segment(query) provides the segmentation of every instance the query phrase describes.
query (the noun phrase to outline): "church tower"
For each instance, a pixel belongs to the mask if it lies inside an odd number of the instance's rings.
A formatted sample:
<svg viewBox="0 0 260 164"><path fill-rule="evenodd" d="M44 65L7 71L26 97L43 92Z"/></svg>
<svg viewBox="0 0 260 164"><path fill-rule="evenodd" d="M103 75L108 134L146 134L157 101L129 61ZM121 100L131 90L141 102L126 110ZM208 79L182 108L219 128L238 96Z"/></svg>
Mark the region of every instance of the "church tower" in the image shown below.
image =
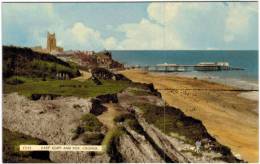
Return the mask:
<svg viewBox="0 0 260 164"><path fill-rule="evenodd" d="M56 42L55 33L52 34L48 32L47 35L47 51L50 52L56 51L57 47L56 46Z"/></svg>

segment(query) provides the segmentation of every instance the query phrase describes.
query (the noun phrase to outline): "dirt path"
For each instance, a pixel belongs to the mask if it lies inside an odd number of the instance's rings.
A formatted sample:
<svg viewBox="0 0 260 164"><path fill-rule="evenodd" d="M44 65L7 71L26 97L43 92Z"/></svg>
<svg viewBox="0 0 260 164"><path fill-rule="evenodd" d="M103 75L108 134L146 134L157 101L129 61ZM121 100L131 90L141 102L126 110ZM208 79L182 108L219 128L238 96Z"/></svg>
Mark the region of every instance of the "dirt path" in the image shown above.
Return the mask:
<svg viewBox="0 0 260 164"><path fill-rule="evenodd" d="M105 104L103 105L107 107L107 111L103 112L102 114L97 117L101 123L105 125L109 130L114 128L115 127L114 118L122 113L120 110L120 107L116 104L110 103Z"/></svg>
<svg viewBox="0 0 260 164"><path fill-rule="evenodd" d="M73 79L75 80L84 81L90 78L91 77L91 73L81 70L80 69L81 76L80 76L76 78Z"/></svg>
<svg viewBox="0 0 260 164"><path fill-rule="evenodd" d="M148 73L136 70L128 70L121 72L127 77L136 82L153 83L157 89L167 89L172 88L185 89L183 90L160 90L163 98L168 104L179 108L186 114L201 120L206 127L209 133L216 137L219 142L231 148L234 154L239 154L244 159L250 162L258 162L258 113L254 110L258 108L258 101L249 100L239 96L240 92L224 91L213 91L210 89L228 90L233 88L219 84L183 77L164 75L160 75L152 73ZM195 90L199 88L206 88L206 90ZM194 90L184 90L186 89L196 89Z"/></svg>

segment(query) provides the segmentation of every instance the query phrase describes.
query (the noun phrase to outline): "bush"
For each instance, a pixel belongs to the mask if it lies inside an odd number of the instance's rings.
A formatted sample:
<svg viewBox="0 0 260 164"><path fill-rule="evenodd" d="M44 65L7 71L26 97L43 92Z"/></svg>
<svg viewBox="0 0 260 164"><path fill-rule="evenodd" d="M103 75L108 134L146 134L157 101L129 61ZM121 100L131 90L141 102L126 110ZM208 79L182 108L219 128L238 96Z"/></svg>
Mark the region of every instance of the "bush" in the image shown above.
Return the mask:
<svg viewBox="0 0 260 164"><path fill-rule="evenodd" d="M38 60L36 59L32 61L32 68L37 70L41 72L56 73L66 73L70 75L72 77L76 76L78 74L77 70L78 71L76 67L70 68L70 67L59 64L53 62Z"/></svg>
<svg viewBox="0 0 260 164"><path fill-rule="evenodd" d="M125 131L123 127L118 127L109 131L108 132L104 138L102 142L102 146L103 145L105 150L109 153L111 150L113 146L112 145L113 141L117 139L123 134L125 133Z"/></svg>
<svg viewBox="0 0 260 164"><path fill-rule="evenodd" d="M35 78L24 76L12 76L6 79L4 79L4 82L7 84L15 85L20 84L22 84L30 82L41 81L41 79L39 78Z"/></svg>
<svg viewBox="0 0 260 164"><path fill-rule="evenodd" d="M63 61L54 56L55 55L45 54L35 52L28 48L23 48L8 46L3 46L3 77L6 78L16 75L23 76L37 77L41 77L45 76L49 78L55 78L57 71L62 71L59 73L67 73L71 77L79 76L80 74L76 66Z"/></svg>
<svg viewBox="0 0 260 164"><path fill-rule="evenodd" d="M83 125L84 131L94 132L96 131L100 131L102 126L102 123L100 122L99 121L95 116L95 115L89 113L84 115L81 118L82 122L83 120Z"/></svg>
<svg viewBox="0 0 260 164"><path fill-rule="evenodd" d="M9 78L6 80L7 85L8 84L15 85L24 83L25 82L24 79L23 79L19 77L15 77L17 76Z"/></svg>
<svg viewBox="0 0 260 164"><path fill-rule="evenodd" d="M112 80L114 76L114 74L108 70L104 68L97 68L99 67L92 69L91 73L93 77L94 77L100 80Z"/></svg>
<svg viewBox="0 0 260 164"><path fill-rule="evenodd" d="M88 133L84 134L83 138L83 142L90 145L100 145L102 143L104 136L103 134L99 133Z"/></svg>

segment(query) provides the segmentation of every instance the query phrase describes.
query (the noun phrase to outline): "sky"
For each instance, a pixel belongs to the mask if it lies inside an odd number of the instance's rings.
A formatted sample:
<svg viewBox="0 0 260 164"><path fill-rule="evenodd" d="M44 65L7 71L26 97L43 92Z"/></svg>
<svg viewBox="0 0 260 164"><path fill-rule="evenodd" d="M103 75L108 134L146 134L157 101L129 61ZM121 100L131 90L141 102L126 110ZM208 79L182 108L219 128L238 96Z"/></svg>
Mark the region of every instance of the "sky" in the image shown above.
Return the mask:
<svg viewBox="0 0 260 164"><path fill-rule="evenodd" d="M118 50L258 50L258 6L257 2L144 2L140 3L2 3L2 43L5 45L13 45L27 47L39 46L46 47L46 40L47 32L55 32L58 46L64 47L65 50Z"/></svg>

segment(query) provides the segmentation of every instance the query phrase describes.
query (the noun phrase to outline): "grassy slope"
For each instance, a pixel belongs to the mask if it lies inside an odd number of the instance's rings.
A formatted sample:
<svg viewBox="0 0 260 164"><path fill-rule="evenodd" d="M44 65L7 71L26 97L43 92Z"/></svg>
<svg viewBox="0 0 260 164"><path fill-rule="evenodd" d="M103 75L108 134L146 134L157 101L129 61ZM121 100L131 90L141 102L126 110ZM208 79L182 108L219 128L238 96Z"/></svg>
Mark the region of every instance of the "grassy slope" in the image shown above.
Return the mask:
<svg viewBox="0 0 260 164"><path fill-rule="evenodd" d="M74 96L86 98L89 97L95 97L99 95L115 93L119 92L124 89L129 85L129 83L124 81L116 81L110 80L102 81L102 85L97 85L91 80L80 81L74 80L55 80L43 81L37 80L36 81L27 78L27 79L24 83L16 85L4 84L4 93L18 92L19 94L24 95L30 98L32 94L53 94L63 96Z"/></svg>
<svg viewBox="0 0 260 164"><path fill-rule="evenodd" d="M80 74L76 66L63 61L55 57L54 55L46 54L35 52L28 48L24 48L8 46L3 46L3 75L4 79L15 75L31 77L40 77L55 78L56 74L59 73L65 73L69 75L71 77L75 77L80 75Z"/></svg>
<svg viewBox="0 0 260 164"><path fill-rule="evenodd" d="M213 140L208 134L205 128L199 120L196 120L186 116L180 110L170 107L161 107L154 105L146 103L136 103L135 106L139 107L142 111L145 118L148 123L152 123L153 124L164 132L169 135L171 135L171 133L176 133L182 136L184 136L189 143L193 144L198 140L200 140L204 138L209 138Z"/></svg>
<svg viewBox="0 0 260 164"><path fill-rule="evenodd" d="M12 132L7 129L3 129L3 162L22 162L26 163L28 162L32 162L43 163L41 162L47 163L52 162L49 160L49 156L48 152L35 152L27 151L23 152L19 151L19 146L28 144L31 145L42 145L47 144L43 141L20 133L14 132Z"/></svg>

